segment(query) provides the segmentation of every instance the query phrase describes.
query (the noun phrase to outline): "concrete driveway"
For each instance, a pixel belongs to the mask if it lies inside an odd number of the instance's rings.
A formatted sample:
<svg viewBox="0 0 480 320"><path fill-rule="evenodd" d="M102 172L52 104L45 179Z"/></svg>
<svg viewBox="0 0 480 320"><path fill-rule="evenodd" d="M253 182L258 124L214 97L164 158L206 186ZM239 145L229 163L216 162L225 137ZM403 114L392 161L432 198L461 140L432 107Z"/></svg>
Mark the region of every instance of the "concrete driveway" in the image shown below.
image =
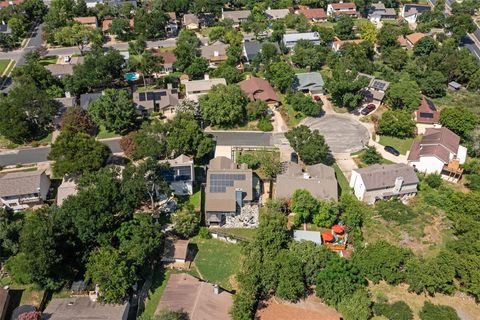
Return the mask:
<svg viewBox="0 0 480 320"><path fill-rule="evenodd" d="M368 144L370 137L368 130L359 122L349 116L345 116L332 114L327 114L319 118L306 118L301 124L308 126L313 130L317 130L324 136L327 143L330 147L332 153L350 153L358 151Z"/></svg>

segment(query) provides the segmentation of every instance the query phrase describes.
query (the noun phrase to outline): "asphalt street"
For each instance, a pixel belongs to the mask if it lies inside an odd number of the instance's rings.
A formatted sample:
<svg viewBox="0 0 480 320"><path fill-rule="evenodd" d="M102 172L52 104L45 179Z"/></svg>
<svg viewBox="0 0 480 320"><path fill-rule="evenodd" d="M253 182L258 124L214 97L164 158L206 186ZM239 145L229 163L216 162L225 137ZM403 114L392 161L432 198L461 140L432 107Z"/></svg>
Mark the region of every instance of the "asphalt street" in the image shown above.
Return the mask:
<svg viewBox="0 0 480 320"><path fill-rule="evenodd" d="M265 146L265 147L277 145L288 144L288 142L283 134L284 133L269 133L265 132L245 131L209 131L208 134L212 135L218 146L240 146L245 147L249 146L254 147L260 147Z"/></svg>
<svg viewBox="0 0 480 320"><path fill-rule="evenodd" d="M48 161L47 157L51 149L49 145L44 147L18 149L0 152L0 166L10 166L20 164L24 165L27 164L43 162ZM108 146L112 153L121 153L122 151L120 144L120 138L114 138L100 141Z"/></svg>

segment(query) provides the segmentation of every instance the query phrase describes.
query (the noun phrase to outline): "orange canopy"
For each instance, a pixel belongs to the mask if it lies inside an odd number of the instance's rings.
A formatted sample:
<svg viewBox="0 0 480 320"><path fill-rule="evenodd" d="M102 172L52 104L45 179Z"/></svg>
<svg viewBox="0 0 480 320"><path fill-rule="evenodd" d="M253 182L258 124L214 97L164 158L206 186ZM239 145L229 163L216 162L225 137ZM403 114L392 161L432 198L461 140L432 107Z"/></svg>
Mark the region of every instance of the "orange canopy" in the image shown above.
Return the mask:
<svg viewBox="0 0 480 320"><path fill-rule="evenodd" d="M340 225L333 225L332 229L335 233L339 234L343 234L344 230L344 227Z"/></svg>
<svg viewBox="0 0 480 320"><path fill-rule="evenodd" d="M333 241L334 237L332 233L330 232L324 232L322 235L322 239L325 241L329 242Z"/></svg>

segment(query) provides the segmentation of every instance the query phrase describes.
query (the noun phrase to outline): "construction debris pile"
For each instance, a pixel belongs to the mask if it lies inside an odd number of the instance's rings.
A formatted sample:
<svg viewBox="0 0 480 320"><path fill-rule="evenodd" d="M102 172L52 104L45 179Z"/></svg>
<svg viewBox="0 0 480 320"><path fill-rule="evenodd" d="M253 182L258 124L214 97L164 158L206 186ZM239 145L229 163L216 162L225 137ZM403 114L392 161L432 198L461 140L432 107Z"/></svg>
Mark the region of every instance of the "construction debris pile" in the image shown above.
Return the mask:
<svg viewBox="0 0 480 320"><path fill-rule="evenodd" d="M226 217L226 221L223 227L226 228L254 228L258 226L259 209L257 205L247 205L243 206L239 215L234 216L230 217Z"/></svg>

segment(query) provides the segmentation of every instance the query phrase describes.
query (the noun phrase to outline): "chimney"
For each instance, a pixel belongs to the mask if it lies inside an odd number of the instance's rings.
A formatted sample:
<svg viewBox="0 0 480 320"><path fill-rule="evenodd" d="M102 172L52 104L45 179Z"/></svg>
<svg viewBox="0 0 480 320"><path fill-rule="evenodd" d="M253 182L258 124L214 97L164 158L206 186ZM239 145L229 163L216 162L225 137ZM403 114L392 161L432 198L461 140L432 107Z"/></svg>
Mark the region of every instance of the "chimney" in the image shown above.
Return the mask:
<svg viewBox="0 0 480 320"><path fill-rule="evenodd" d="M235 196L237 208L239 208L240 211L243 206L243 194L242 189L238 188L236 188L235 191Z"/></svg>
<svg viewBox="0 0 480 320"><path fill-rule="evenodd" d="M303 178L307 180L310 179L310 176L308 172L304 172L303 174Z"/></svg>
<svg viewBox="0 0 480 320"><path fill-rule="evenodd" d="M215 295L216 295L220 294L220 290L221 290L219 286L216 284L214 284L213 287L213 291Z"/></svg>
<svg viewBox="0 0 480 320"><path fill-rule="evenodd" d="M399 193L403 185L404 180L403 177L397 177L395 181L395 183L393 191L395 193Z"/></svg>
<svg viewBox="0 0 480 320"><path fill-rule="evenodd" d="M204 80L210 80L209 75L210 74L206 73L204 75Z"/></svg>
<svg viewBox="0 0 480 320"><path fill-rule="evenodd" d="M215 50L213 54L215 56L213 57L218 57L219 55L219 51Z"/></svg>

